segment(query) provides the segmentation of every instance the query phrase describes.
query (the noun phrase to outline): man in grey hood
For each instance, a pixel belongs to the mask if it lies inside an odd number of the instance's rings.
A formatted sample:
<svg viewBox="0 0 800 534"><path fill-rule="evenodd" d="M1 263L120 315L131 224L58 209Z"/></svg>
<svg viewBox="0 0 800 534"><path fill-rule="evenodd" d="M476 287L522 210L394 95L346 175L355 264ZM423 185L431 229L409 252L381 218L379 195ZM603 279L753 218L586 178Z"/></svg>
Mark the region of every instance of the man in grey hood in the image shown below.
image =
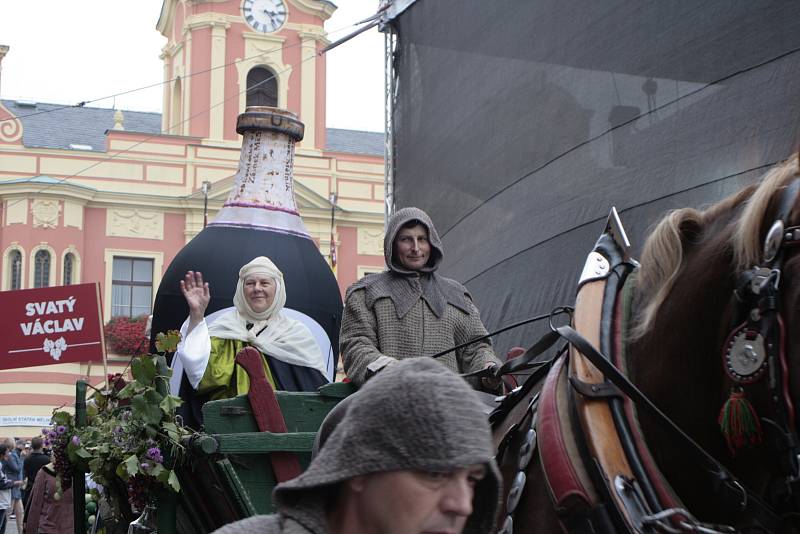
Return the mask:
<svg viewBox="0 0 800 534"><path fill-rule="evenodd" d="M295 479L279 484L272 495L278 514L252 517L223 527L214 534L429 534L490 533L494 525L500 496L501 480L495 461L491 434L481 401L461 378L426 357L401 361L383 371L349 399L343 416L305 472Z"/></svg>
<svg viewBox="0 0 800 534"><path fill-rule="evenodd" d="M398 211L390 217L384 240L384 252L387 270L381 273L368 275L351 286L347 291L340 335L340 347L345 373L358 386L385 367L403 358L429 356L487 334L478 310L465 287L459 283L435 273L443 258L442 243L429 216L419 208L409 207ZM487 340L472 344L437 359L456 373L470 373L500 364ZM483 389L494 391L500 385L499 381L482 380Z"/></svg>

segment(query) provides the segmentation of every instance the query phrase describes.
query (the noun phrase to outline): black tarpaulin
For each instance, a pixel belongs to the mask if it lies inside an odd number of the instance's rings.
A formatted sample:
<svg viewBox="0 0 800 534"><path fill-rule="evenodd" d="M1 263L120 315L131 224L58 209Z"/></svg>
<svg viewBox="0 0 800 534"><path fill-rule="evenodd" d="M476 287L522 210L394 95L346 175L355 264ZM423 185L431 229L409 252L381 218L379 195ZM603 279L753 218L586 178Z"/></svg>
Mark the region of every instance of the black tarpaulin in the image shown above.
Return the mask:
<svg viewBox="0 0 800 534"><path fill-rule="evenodd" d="M490 330L573 302L579 274L612 206L617 207L637 255L649 228L668 209L686 206L703 207L741 189L797 149L800 120L800 4L793 2L750 3L744 2L532 1L418 0L391 23L398 36L394 64L398 87L393 116L395 206L419 206L431 215L443 240L445 257L441 272L468 285ZM495 343L501 354L514 345L530 345L539 327L528 327L497 336Z"/></svg>

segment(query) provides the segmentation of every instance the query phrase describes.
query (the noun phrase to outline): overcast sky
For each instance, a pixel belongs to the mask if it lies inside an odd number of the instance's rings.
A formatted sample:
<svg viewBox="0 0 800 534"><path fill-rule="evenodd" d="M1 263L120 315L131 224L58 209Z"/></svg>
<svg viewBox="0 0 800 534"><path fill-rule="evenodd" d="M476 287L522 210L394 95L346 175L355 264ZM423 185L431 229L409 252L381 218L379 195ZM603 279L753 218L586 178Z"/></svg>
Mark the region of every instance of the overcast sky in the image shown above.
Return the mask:
<svg viewBox="0 0 800 534"><path fill-rule="evenodd" d="M11 47L0 68L0 96L4 99L24 99L47 103L70 104L98 99L151 85L156 86L88 104L92 106L161 112L163 68L159 55L166 40L155 28L163 0L1 0L0 5L0 43ZM329 52L327 60L327 126L332 127L376 131L383 131L383 35L372 29ZM333 0L340 7L325 25L332 42L355 29L351 25L376 12L377 0Z"/></svg>

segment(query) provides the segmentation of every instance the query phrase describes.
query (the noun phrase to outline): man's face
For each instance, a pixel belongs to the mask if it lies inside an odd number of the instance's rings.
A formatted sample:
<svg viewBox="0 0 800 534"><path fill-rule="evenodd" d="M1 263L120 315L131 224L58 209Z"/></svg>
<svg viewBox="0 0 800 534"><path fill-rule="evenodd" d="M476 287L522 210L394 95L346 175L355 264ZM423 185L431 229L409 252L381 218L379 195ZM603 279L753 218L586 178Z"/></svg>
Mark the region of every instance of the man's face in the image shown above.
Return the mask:
<svg viewBox="0 0 800 534"><path fill-rule="evenodd" d="M246 277L243 284L243 292L246 300L251 309L256 313L260 313L267 310L271 305L274 299L276 291L276 283L271 277L261 274L253 274Z"/></svg>
<svg viewBox="0 0 800 534"><path fill-rule="evenodd" d="M429 242L427 229L422 223L408 228L402 228L395 237L393 245L393 256L404 267L409 270L418 271L425 267L430 257L431 246Z"/></svg>
<svg viewBox="0 0 800 534"><path fill-rule="evenodd" d="M471 512L475 486L485 475L486 470L484 465L475 465L450 472L435 472L403 470L370 474L350 479L347 483L357 504L361 520L359 532L379 534L457 534L461 533Z"/></svg>

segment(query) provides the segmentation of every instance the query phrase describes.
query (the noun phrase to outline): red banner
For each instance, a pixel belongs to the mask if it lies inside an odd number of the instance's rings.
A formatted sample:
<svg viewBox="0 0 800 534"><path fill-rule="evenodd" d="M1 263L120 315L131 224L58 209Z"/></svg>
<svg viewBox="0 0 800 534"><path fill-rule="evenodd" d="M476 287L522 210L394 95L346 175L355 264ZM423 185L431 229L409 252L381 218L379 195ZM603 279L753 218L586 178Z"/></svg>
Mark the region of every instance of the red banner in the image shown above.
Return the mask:
<svg viewBox="0 0 800 534"><path fill-rule="evenodd" d="M103 325L101 317L100 292L98 283L90 283L46 288L0 292L0 330L3 334L0 338L0 369L8 369L71 362L103 361L105 352Z"/></svg>

